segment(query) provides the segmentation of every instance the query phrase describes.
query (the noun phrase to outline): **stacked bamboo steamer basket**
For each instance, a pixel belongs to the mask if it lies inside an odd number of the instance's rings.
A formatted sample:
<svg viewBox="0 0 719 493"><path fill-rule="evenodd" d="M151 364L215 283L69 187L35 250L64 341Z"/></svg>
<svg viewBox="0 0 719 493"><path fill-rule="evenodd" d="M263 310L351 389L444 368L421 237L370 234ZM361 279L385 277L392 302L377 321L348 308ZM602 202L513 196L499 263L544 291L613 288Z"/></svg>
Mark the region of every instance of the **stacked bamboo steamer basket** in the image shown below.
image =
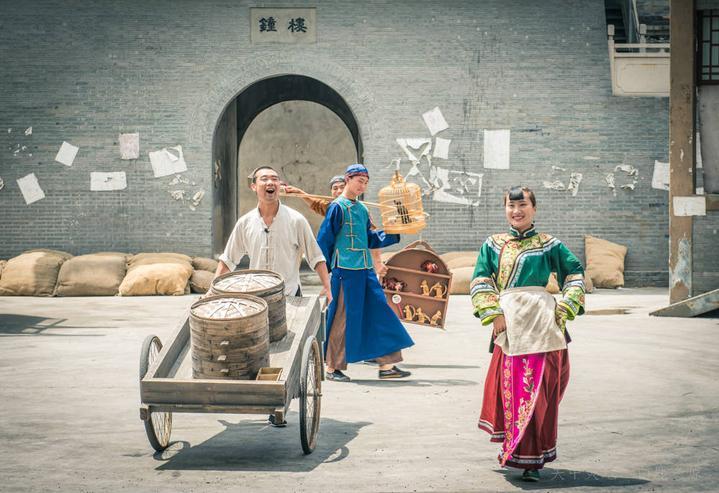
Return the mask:
<svg viewBox="0 0 719 493"><path fill-rule="evenodd" d="M287 334L285 286L283 278L275 272L267 270L241 270L228 273L218 277L213 281L210 290L210 294L217 295L231 295L241 293L256 296L265 300L268 306L268 311L270 342L281 340Z"/></svg>
<svg viewBox="0 0 719 493"><path fill-rule="evenodd" d="M208 296L194 303L190 310L190 320L193 378L215 378L254 379L260 368L269 366L269 340L268 305L263 299L251 295L238 294L234 295Z"/></svg>

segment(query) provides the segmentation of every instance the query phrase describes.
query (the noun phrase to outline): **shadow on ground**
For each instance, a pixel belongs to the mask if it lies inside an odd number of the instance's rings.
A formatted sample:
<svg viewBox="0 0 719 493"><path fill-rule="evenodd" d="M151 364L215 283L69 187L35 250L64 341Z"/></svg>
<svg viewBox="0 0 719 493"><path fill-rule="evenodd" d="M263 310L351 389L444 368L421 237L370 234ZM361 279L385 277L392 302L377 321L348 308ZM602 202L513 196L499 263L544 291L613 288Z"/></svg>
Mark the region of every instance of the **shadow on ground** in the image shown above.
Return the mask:
<svg viewBox="0 0 719 493"><path fill-rule="evenodd" d="M310 472L322 463L338 462L348 457L350 453L348 445L369 422L346 422L322 417L316 448L312 454L305 455L300 447L299 414L293 411L287 418L288 426L284 428L275 428L269 425L264 417L236 422L218 421L225 426L225 430L202 443L192 446L188 442L180 441L173 442L164 452L155 454L154 459L165 462L156 469L161 470L261 471Z"/></svg>
<svg viewBox="0 0 719 493"><path fill-rule="evenodd" d="M648 484L650 481L643 479L606 476L602 476L588 471L579 471L563 469L543 468L540 473L541 477L539 482L534 483L522 481L521 478L522 471L517 469L506 470L506 469L499 470L495 469L495 472L504 475L506 480L513 485L524 490L542 490L583 487L605 487L614 488Z"/></svg>
<svg viewBox="0 0 719 493"><path fill-rule="evenodd" d="M44 332L50 329L90 329L113 328L96 326L89 327L67 326L62 324L68 320L63 318L52 318L13 314L0 314L0 335L30 335L61 336L65 337L70 336L87 336L88 334L50 334ZM100 336L100 334L89 334L94 336Z"/></svg>
<svg viewBox="0 0 719 493"><path fill-rule="evenodd" d="M366 379L353 379L346 384L352 384L370 387L402 386L406 387L421 387L444 386L475 386L479 384L479 381L460 379L438 379L434 380L426 379L415 379L411 377L405 379L388 379L384 380Z"/></svg>

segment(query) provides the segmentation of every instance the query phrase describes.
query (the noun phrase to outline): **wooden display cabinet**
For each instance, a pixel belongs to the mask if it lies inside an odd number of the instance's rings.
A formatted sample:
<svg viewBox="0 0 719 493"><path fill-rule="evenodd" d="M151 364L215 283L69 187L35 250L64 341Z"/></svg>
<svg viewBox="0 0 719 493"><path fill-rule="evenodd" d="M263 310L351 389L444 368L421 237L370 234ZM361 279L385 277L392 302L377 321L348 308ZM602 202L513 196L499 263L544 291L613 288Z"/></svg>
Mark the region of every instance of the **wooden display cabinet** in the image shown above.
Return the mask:
<svg viewBox="0 0 719 493"><path fill-rule="evenodd" d="M420 240L412 243L396 253L386 261L387 271L383 281L383 288L388 303L403 322L435 327L444 328L451 285L452 275L443 261L426 242ZM425 261L433 262L438 268L436 272L425 272L421 267ZM403 290L398 291L390 286L396 280L404 284ZM430 290L429 296L422 293ZM422 281L426 282L423 290Z"/></svg>

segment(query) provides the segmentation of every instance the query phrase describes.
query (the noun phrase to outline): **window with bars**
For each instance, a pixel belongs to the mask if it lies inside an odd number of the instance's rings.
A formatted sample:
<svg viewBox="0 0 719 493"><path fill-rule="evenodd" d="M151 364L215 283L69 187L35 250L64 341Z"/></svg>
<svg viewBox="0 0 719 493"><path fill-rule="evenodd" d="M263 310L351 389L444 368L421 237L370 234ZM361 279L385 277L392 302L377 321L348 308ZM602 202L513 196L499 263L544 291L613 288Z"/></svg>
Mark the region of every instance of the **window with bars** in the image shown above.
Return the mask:
<svg viewBox="0 0 719 493"><path fill-rule="evenodd" d="M698 45L699 53L699 65L698 84L719 84L719 10L705 10L699 12L699 41Z"/></svg>

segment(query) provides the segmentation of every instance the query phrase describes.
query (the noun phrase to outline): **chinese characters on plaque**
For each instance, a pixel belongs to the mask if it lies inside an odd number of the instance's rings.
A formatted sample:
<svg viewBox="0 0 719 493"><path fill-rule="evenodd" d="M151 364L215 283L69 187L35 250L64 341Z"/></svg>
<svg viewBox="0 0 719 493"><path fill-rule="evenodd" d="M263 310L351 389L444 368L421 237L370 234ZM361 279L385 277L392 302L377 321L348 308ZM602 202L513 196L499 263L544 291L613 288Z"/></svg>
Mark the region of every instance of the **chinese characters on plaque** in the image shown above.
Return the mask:
<svg viewBox="0 0 719 493"><path fill-rule="evenodd" d="M312 8L250 8L251 40L252 44L263 43L295 43L299 44L310 43L316 43L316 10Z"/></svg>

